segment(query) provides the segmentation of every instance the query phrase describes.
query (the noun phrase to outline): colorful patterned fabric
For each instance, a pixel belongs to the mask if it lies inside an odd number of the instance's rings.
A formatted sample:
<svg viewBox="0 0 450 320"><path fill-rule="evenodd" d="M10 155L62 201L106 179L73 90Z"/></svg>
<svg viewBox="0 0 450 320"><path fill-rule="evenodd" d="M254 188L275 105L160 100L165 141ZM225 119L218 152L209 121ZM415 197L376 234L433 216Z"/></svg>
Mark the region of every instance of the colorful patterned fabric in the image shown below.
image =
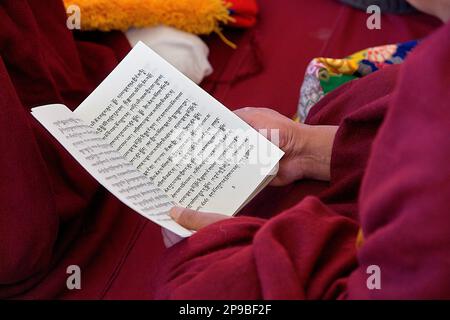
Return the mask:
<svg viewBox="0 0 450 320"><path fill-rule="evenodd" d="M321 58L316 58L311 61L307 68L303 84L300 91L300 97L297 116L298 120L304 122L311 108L328 93L349 81L363 77L389 65L402 63L410 52L417 46L418 41L412 41L404 43L374 47L363 50L349 56L343 59Z"/></svg>

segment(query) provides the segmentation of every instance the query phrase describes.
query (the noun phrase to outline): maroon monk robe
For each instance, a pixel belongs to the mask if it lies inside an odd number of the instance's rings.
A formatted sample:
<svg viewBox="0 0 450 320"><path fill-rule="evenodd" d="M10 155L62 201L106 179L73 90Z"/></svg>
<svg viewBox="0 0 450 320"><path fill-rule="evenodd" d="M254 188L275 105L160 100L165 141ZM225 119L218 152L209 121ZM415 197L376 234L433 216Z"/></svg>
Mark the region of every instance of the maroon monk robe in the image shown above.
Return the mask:
<svg viewBox="0 0 450 320"><path fill-rule="evenodd" d="M329 95L315 107L308 120L311 124L341 124L334 145L331 165L332 187L322 201L314 197L308 197L292 208L269 220L245 217L231 219L211 225L170 249L160 263L158 298L167 298L257 299L408 298L450 298L450 179L450 24L447 24L417 48L404 65L387 68L368 77L348 84ZM381 271L381 290L369 290L366 282L369 276L366 268L371 265L378 265ZM362 177L362 189L356 206L326 204L341 199L343 203L351 193L341 194L339 190L352 190L356 193ZM355 244L359 220L366 238L361 249L357 252Z"/></svg>
<svg viewBox="0 0 450 320"><path fill-rule="evenodd" d="M159 255L162 247L159 228L124 205L100 186L30 114L30 109L37 105L51 103L63 103L74 109L117 64L129 49L129 44L122 34L95 34L96 43L75 40L72 34L65 26L66 16L62 1L22 1L13 0L0 2L0 149L2 154L0 160L0 298L46 298L63 297L86 298L103 298L115 282L125 258L137 251L140 258L131 271L129 266L127 272L133 275L128 281L137 291L122 293L128 297L151 298L151 292L148 283L155 257ZM66 268L72 264L80 265L82 273L82 290L69 291L66 286ZM138 291L140 282L146 289ZM138 242L146 245L134 245Z"/></svg>

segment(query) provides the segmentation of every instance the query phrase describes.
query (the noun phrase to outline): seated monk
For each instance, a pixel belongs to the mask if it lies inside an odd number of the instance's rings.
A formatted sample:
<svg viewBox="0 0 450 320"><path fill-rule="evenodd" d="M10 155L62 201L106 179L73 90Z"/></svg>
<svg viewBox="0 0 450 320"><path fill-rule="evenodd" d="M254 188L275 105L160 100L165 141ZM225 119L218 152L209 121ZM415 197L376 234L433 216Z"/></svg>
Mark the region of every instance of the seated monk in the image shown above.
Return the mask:
<svg viewBox="0 0 450 320"><path fill-rule="evenodd" d="M324 96L307 114L305 124L299 124L270 109L248 107L234 112L256 129L280 129L280 147L285 153L272 185L279 186L289 184L304 178L330 181L330 189L321 197L308 196L296 205L268 220L243 216L231 218L216 214L177 208L171 210L172 218L187 228L199 231L189 238L181 241L165 231L165 243L171 247L162 258L157 276L157 298L192 299L411 299L450 298L450 222L448 200L450 196L450 63L450 25L449 22L413 50L404 63L385 67L356 81L348 82ZM447 22L450 18L450 0L409 0L410 4Z"/></svg>
<svg viewBox="0 0 450 320"><path fill-rule="evenodd" d="M321 99L299 102L300 124L270 110L252 108L236 112L256 127L277 127L283 131L283 148L289 151L273 184L281 186L295 180L287 186L267 188L241 212L246 215L229 219L220 216L174 209L174 219L199 232L165 251L158 227L122 203L98 183L30 114L31 107L52 103L63 103L73 110L88 96L130 50L130 43L121 32L73 32L67 29L64 1L11 0L0 3L0 107L0 143L3 153L0 162L2 208L0 212L0 299L40 299L267 298L320 299L355 298L449 298L449 225L447 200L449 196L449 81L450 25L445 26L417 46L403 64L383 67L356 80L334 87L319 78L324 93ZM297 72L287 77L289 70L303 70L309 57L323 48L331 56L382 43L422 38L438 25L424 15L386 18L381 32L356 28L347 42L347 24L365 27L366 14L342 5L339 1L283 1L257 0L261 5L260 22L254 30L236 34L238 49L229 60L221 56L224 47L211 45L211 61L219 78L202 85L232 109L236 105L269 105L276 100L279 112L292 116L301 77ZM448 21L447 1L414 1L415 5ZM81 269L81 289L67 287L67 281L72 265ZM342 74L341 79L357 78L363 74ZM216 68L217 61L226 62L229 68ZM320 61L332 69L336 60ZM286 32L281 38L275 25L282 26ZM306 78L302 96L309 93ZM167 238L169 244L180 239ZM329 35L332 26L339 30ZM281 78L285 81L268 81Z"/></svg>

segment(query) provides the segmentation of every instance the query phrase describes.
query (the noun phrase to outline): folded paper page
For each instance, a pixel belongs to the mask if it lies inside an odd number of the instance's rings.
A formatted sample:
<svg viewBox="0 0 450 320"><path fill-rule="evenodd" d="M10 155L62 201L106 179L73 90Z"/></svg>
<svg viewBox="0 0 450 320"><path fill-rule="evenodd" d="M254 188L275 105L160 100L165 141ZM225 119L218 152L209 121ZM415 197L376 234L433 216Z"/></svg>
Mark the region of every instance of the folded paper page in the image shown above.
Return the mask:
<svg viewBox="0 0 450 320"><path fill-rule="evenodd" d="M74 112L94 128L139 170L146 175L183 207L231 215L236 213L241 206L274 169L282 156L283 152L246 123L141 42L137 44L129 54L104 81Z"/></svg>
<svg viewBox="0 0 450 320"><path fill-rule="evenodd" d="M174 206L174 202L162 190L157 187L144 175L135 169L132 164L121 155L93 129L81 119L74 114L64 105L50 105L42 107L34 108L32 114L69 152L86 170L108 190L124 203L137 212L158 224L182 236L188 236L192 233L173 221L168 215L168 211Z"/></svg>

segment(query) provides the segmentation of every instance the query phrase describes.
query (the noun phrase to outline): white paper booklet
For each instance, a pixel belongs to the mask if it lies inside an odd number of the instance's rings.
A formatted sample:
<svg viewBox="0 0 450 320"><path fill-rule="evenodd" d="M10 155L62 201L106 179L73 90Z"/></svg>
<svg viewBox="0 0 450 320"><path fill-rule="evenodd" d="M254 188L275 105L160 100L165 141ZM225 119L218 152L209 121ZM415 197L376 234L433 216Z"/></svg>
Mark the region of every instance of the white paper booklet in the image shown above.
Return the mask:
<svg viewBox="0 0 450 320"><path fill-rule="evenodd" d="M57 104L32 108L32 114L68 151L85 169L107 189L125 204L152 221L182 236L188 236L193 233L179 225L168 216L168 211L175 205L210 212L233 215L270 181L279 161L283 155L282 151L177 70L143 43L138 43L115 69L77 109L73 112L63 105Z"/></svg>

